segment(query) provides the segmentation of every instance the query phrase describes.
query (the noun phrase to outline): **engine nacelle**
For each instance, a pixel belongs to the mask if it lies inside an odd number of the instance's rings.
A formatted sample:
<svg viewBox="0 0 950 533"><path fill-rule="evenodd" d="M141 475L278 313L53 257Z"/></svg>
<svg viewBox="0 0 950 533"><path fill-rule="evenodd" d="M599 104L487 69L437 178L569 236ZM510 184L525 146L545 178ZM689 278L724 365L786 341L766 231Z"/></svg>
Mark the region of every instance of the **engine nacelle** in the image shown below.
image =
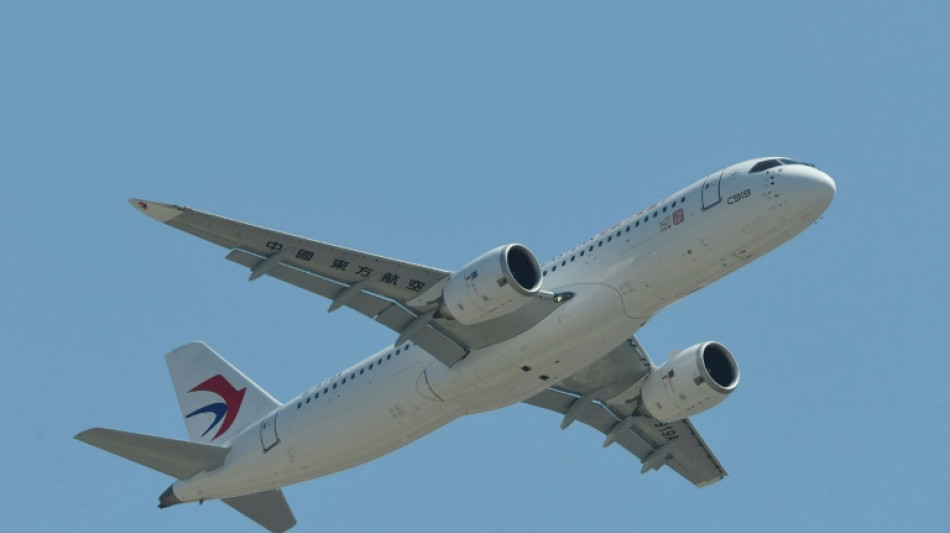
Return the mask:
<svg viewBox="0 0 950 533"><path fill-rule="evenodd" d="M738 383L740 374L734 357L726 347L717 342L704 342L681 351L660 367L654 370L646 379L641 390L640 411L662 422L674 422L702 412L716 405L734 390Z"/></svg>
<svg viewBox="0 0 950 533"><path fill-rule="evenodd" d="M539 265L535 257L525 246L518 244L507 244L485 253L452 275L444 288L440 310L441 314L468 326L511 313L520 308L533 298L540 289L542 278Z"/></svg>

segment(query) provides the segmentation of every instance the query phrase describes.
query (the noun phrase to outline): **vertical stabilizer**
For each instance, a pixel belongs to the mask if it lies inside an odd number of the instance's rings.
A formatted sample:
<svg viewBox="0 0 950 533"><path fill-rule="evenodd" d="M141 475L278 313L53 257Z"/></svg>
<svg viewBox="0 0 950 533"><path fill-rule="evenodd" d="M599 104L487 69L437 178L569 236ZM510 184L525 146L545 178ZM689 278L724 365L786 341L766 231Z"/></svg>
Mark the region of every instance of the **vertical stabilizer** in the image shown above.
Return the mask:
<svg viewBox="0 0 950 533"><path fill-rule="evenodd" d="M208 444L224 444L248 426L257 422L282 405L241 372L202 342L193 342L177 348L165 356L171 377L191 441Z"/></svg>

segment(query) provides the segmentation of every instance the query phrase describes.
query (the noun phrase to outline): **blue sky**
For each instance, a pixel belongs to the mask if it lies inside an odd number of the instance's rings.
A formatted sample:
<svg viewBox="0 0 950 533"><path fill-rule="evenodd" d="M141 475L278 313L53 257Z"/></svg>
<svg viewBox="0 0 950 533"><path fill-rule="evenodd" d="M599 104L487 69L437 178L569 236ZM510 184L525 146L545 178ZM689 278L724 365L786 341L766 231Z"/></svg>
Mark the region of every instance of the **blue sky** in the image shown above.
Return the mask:
<svg viewBox="0 0 950 533"><path fill-rule="evenodd" d="M186 435L161 355L182 343L203 339L282 401L392 341L394 334L352 312L325 313L327 301L270 279L247 284L245 271L224 260L226 251L137 215L124 201L131 196L181 204L346 246L452 270L498 244L519 241L545 260L716 169L752 157L780 154L813 162L836 179L839 195L823 219L786 246L666 310L639 335L655 358L703 340L722 340L739 358L743 383L727 402L693 420L732 476L700 491L666 469L640 476L638 462L616 446L602 451L600 434L577 424L562 432L556 415L524 405L462 419L391 455L349 471L286 489L302 531L486 531L701 530L705 531L946 530L950 475L947 385L947 181L943 169L950 141L950 38L946 3L718 2L710 5L616 2L35 2L0 2L0 225L7 235L0 287L7 421L0 444L5 485L0 512L9 531L259 531L256 525L217 502L158 511L154 505L171 479L71 440L86 427L105 426L184 439Z"/></svg>

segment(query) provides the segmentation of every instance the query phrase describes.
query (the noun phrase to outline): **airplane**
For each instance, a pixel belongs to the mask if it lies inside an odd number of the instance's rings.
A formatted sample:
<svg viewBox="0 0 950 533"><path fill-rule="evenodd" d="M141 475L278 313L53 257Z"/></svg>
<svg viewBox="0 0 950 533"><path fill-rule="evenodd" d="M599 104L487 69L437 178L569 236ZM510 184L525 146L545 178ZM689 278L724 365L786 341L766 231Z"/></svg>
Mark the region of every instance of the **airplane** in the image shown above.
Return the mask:
<svg viewBox="0 0 950 533"><path fill-rule="evenodd" d="M523 402L559 413L562 429L578 421L604 433L603 447L616 443L641 460L641 473L667 466L698 487L713 484L728 475L688 417L710 409L734 391L741 375L732 352L720 342L706 341L672 353L668 360L655 363L636 339L636 332L662 309L783 244L815 222L829 206L837 190L832 178L812 165L783 157L765 157L738 163L711 174L541 265L528 248L515 242L490 250L454 272L400 261L295 236L184 207L138 199L128 200L137 210L158 221L229 249L227 259L249 269L251 281L267 275L327 298L330 312L346 306L395 331L396 342L282 404L206 345L197 341L180 347L165 356L189 436L185 441L101 428L83 431L74 438L176 478L159 497L159 508L217 498L272 532L283 532L297 524L281 487L347 469L385 455L464 415L488 411Z"/></svg>

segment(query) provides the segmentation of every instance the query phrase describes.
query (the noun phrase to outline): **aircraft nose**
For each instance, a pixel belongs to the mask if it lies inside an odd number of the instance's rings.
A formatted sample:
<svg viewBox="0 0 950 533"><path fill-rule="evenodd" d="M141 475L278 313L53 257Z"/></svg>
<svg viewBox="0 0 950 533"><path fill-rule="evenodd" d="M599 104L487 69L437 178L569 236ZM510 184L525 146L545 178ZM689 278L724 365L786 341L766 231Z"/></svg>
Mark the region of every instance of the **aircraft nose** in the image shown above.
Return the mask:
<svg viewBox="0 0 950 533"><path fill-rule="evenodd" d="M812 206L817 207L819 213L824 211L830 204L836 193L836 185L833 179L827 174L813 167L804 167L795 171L796 183L796 187L803 198Z"/></svg>

